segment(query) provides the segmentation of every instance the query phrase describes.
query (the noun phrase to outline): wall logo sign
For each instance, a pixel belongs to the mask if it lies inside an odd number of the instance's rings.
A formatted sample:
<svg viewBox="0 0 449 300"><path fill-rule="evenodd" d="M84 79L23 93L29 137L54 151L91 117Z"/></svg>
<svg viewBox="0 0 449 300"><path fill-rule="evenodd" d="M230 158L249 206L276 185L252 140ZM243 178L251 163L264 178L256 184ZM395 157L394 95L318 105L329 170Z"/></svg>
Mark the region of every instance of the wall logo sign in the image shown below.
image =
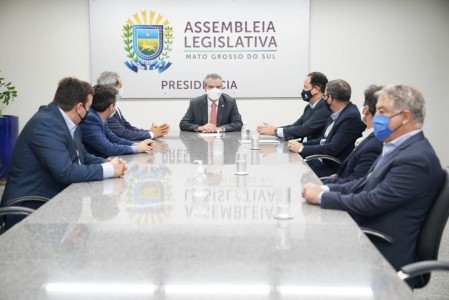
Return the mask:
<svg viewBox="0 0 449 300"><path fill-rule="evenodd" d="M127 55L127 60L123 63L131 70L137 73L140 70L152 71L157 69L160 74L167 70L172 64L169 60L169 55L172 49L173 38L173 27L169 26L169 22L163 16L152 11L148 15L146 11L141 11L140 15L137 13L133 14L132 19L128 18L127 22L122 28L122 38L125 45L124 49Z"/></svg>

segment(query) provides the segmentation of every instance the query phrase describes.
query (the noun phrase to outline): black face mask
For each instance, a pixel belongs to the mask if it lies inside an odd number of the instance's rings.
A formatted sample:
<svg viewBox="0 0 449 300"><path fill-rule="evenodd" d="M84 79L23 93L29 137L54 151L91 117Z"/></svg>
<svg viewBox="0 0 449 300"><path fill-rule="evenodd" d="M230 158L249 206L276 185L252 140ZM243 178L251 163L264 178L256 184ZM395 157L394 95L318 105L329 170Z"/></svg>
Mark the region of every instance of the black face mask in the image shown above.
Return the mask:
<svg viewBox="0 0 449 300"><path fill-rule="evenodd" d="M301 95L302 99L307 102L311 101L309 100L314 96L311 94L311 90L305 91L306 90L302 90Z"/></svg>
<svg viewBox="0 0 449 300"><path fill-rule="evenodd" d="M88 114L88 111L84 105L83 104L84 110L85 108L86 113L84 117L80 117L82 116L77 112L78 116L79 116L80 120L79 124L83 123L83 122L86 118Z"/></svg>

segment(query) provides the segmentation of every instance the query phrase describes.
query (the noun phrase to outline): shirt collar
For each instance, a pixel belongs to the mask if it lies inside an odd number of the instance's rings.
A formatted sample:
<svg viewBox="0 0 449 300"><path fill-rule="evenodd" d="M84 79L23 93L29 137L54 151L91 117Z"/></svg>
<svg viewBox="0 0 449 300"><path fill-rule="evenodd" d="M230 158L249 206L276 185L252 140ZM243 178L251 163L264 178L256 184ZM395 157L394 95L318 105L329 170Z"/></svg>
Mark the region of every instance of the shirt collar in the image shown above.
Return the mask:
<svg viewBox="0 0 449 300"><path fill-rule="evenodd" d="M62 115L64 119L72 137L73 139L74 137L74 133L77 127L77 126L66 114L58 105L58 108Z"/></svg>
<svg viewBox="0 0 449 300"><path fill-rule="evenodd" d="M382 156L392 152L392 151L398 147L407 140L419 133L422 132L422 129L418 129L407 133L395 139L388 143L385 143L382 150Z"/></svg>
<svg viewBox="0 0 449 300"><path fill-rule="evenodd" d="M318 101L313 104L309 103L309 105L312 109L324 98L320 98Z"/></svg>
<svg viewBox="0 0 449 300"><path fill-rule="evenodd" d="M333 121L334 121L338 118L342 111L346 106L340 109L340 110L336 112L331 114L331 117Z"/></svg>
<svg viewBox="0 0 449 300"><path fill-rule="evenodd" d="M400 146L400 145L413 136L423 131L421 130L423 129L417 129L412 131L411 131L397 138L386 144L384 145L392 144L396 147Z"/></svg>

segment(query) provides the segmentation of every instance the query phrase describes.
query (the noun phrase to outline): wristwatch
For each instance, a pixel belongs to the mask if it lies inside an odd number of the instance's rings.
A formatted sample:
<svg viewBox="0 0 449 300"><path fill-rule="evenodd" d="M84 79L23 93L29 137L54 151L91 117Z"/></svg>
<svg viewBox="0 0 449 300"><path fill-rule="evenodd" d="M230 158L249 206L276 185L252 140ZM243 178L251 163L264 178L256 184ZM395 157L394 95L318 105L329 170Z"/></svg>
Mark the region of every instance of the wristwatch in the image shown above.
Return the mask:
<svg viewBox="0 0 449 300"><path fill-rule="evenodd" d="M279 138L280 138L280 135L279 137L277 133L278 127L276 127L274 133L275 136Z"/></svg>

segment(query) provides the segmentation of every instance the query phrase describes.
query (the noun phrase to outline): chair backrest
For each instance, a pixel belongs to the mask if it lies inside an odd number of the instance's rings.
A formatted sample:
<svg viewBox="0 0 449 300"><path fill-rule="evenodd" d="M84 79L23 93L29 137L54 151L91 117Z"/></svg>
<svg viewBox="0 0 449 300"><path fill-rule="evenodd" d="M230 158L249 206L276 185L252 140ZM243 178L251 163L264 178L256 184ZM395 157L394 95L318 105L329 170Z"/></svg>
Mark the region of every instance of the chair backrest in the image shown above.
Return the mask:
<svg viewBox="0 0 449 300"><path fill-rule="evenodd" d="M449 189L448 168L443 169L444 174L444 178L442 186L432 206L429 211L420 233L417 245L417 261L431 260L435 260L438 258L438 254L441 238L447 222L449 214ZM423 282L414 288L419 288L425 286L430 279L430 273L423 276Z"/></svg>

